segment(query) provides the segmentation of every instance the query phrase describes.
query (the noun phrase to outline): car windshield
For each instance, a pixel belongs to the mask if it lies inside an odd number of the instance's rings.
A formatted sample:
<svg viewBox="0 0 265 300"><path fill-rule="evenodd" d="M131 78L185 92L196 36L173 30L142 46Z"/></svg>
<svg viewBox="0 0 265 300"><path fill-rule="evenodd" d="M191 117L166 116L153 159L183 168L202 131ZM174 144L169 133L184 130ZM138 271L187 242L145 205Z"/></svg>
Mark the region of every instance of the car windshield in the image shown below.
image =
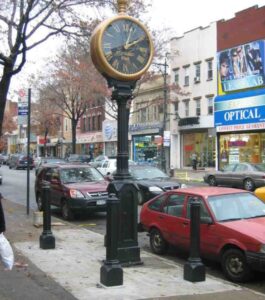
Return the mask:
<svg viewBox="0 0 265 300"><path fill-rule="evenodd" d="M211 208L215 216L216 220L222 222L241 219L246 219L258 217L265 217L265 203L264 203L254 195L250 193L234 193L232 194L228 194L208 197L208 201Z"/></svg>
<svg viewBox="0 0 265 300"><path fill-rule="evenodd" d="M157 168L152 168L147 167L143 168L131 168L130 171L131 175L136 179L140 180L141 179L151 179L164 178L168 178L168 177L164 172Z"/></svg>
<svg viewBox="0 0 265 300"><path fill-rule="evenodd" d="M86 168L80 167L78 168L72 168L62 169L60 172L60 176L63 183L68 183L87 182L98 181L102 181L105 179L104 178L96 169L92 168Z"/></svg>

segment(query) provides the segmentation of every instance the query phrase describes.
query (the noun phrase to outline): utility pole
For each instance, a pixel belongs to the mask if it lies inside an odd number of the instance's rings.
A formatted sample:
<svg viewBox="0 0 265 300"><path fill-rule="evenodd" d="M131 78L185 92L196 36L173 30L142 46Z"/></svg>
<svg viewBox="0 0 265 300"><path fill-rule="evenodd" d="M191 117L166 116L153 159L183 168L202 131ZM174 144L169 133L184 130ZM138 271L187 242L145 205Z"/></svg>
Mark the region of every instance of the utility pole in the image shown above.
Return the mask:
<svg viewBox="0 0 265 300"><path fill-rule="evenodd" d="M167 61L167 57L165 54L165 58L164 63L152 63L155 65L163 67L163 68L161 71L163 78L163 114L162 131L161 135L162 135L161 154L161 167L164 172L167 172L166 161L165 149L164 142L164 131L166 130L167 114L167 97L168 99L167 90L167 68L168 66Z"/></svg>

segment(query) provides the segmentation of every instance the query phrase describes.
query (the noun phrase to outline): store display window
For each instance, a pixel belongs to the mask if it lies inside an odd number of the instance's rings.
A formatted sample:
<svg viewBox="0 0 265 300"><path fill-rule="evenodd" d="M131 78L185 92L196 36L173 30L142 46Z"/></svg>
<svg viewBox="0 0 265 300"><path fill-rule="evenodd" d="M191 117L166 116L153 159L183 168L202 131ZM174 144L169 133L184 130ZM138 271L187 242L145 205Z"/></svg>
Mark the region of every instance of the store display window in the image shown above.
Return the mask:
<svg viewBox="0 0 265 300"><path fill-rule="evenodd" d="M219 151L220 155L219 160L219 168L222 169L226 165L234 163L248 162L253 163L265 163L265 132L255 132L247 133L241 133L225 134L220 136L219 143Z"/></svg>

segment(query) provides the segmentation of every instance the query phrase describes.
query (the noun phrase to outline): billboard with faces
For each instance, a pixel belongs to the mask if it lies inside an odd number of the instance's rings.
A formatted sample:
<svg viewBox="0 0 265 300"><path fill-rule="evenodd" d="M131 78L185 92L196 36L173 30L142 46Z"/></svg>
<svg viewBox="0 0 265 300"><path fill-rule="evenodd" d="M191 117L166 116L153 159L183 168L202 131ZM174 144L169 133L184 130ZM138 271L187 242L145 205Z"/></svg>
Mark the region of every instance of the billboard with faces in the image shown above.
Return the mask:
<svg viewBox="0 0 265 300"><path fill-rule="evenodd" d="M241 90L248 89L265 86L265 40L259 40L261 41L250 42L246 44L235 47L228 49L222 51L217 54L218 84L218 95L224 95L230 92Z"/></svg>

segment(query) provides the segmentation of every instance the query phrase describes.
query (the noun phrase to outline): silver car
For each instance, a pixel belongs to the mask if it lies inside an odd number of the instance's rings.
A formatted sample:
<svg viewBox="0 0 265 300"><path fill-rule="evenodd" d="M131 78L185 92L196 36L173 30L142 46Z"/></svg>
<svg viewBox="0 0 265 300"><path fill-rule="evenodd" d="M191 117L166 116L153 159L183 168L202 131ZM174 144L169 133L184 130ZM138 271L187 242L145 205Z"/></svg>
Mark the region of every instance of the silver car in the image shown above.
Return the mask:
<svg viewBox="0 0 265 300"><path fill-rule="evenodd" d="M258 187L265 186L265 164L239 163L231 164L225 166L223 170L210 172L207 172L204 177L204 181L210 185L213 186L221 185L233 187L243 188L248 191L254 191Z"/></svg>

